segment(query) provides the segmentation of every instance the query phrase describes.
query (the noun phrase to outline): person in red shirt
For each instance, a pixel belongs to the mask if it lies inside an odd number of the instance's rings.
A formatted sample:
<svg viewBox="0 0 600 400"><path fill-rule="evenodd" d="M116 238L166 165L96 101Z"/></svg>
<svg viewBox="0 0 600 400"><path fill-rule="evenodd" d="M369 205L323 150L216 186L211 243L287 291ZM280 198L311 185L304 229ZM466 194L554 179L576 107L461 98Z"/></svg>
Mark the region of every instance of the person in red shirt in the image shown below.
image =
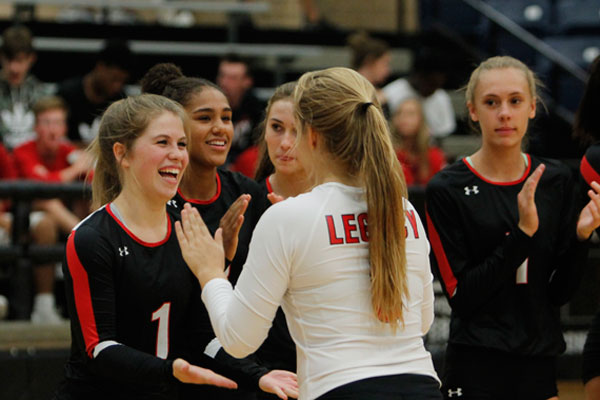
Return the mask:
<svg viewBox="0 0 600 400"><path fill-rule="evenodd" d="M396 147L396 154L402 166L407 185L424 185L438 172L446 165L446 159L444 154L440 148L430 145L430 136L428 128L425 121L421 103L416 98L410 98L401 103L392 115L392 130L395 136Z"/></svg>
<svg viewBox="0 0 600 400"><path fill-rule="evenodd" d="M72 182L84 177L91 169L91 157L86 153L79 150L65 139L67 131L67 106L60 97L48 96L37 101L33 107L35 122L34 128L36 139L22 144L13 150L13 155L20 178L49 182ZM34 209L44 214L33 213L31 219L33 241L39 244L53 244L57 242L60 233L69 233L80 220L80 216L72 211L59 199L37 200L33 205ZM35 322L58 322L60 319L55 309L53 292L54 282L54 264L37 265L34 271L34 278L36 293L31 319ZM89 210L88 206L78 213L84 214Z"/></svg>

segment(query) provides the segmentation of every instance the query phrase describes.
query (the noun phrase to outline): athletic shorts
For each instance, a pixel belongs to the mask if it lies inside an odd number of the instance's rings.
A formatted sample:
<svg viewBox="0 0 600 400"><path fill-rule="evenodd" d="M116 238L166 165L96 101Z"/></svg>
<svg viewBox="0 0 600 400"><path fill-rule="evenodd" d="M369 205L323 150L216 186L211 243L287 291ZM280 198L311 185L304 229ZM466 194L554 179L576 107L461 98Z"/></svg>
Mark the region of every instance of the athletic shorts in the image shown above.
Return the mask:
<svg viewBox="0 0 600 400"><path fill-rule="evenodd" d="M594 378L600 376L600 312L598 312L594 318L590 327L586 340L583 351L582 374L583 383L585 383Z"/></svg>
<svg viewBox="0 0 600 400"><path fill-rule="evenodd" d="M545 400L557 395L556 376L556 356L523 356L482 348L452 344L448 344L445 357L444 371L442 375L442 392L444 399L455 400L468 400L472 399L483 400L507 399L516 400Z"/></svg>
<svg viewBox="0 0 600 400"><path fill-rule="evenodd" d="M373 400L442 400L438 381L432 377L424 375L408 374L401 374L397 375L384 376L364 379L346 384L336 388L326 393L318 398L320 400L362 400L366 399Z"/></svg>

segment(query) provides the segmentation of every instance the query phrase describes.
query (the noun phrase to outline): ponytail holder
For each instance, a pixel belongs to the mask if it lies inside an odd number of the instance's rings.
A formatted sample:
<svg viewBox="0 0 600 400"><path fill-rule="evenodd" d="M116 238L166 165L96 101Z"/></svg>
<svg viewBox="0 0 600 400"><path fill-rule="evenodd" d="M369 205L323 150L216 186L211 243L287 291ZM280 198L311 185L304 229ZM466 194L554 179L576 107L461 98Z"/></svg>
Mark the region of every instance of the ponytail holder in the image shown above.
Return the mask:
<svg viewBox="0 0 600 400"><path fill-rule="evenodd" d="M371 102L365 102L361 104L360 108L363 113L367 113L366 112L369 106L373 105L373 103Z"/></svg>

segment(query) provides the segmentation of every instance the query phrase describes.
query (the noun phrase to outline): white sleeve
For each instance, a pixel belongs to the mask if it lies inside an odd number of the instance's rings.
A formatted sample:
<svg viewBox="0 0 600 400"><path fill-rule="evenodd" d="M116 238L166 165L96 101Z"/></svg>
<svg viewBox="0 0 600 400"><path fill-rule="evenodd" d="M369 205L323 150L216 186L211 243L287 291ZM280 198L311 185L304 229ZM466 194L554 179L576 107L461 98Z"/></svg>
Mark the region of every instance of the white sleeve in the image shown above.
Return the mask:
<svg viewBox="0 0 600 400"><path fill-rule="evenodd" d="M424 336L430 329L434 319L434 301L433 280L433 276L431 272L427 272L424 277L423 296L423 302L421 308L421 325L422 335ZM428 268L430 263L427 263Z"/></svg>
<svg viewBox="0 0 600 400"><path fill-rule="evenodd" d="M437 137L445 137L452 133L456 128L456 119L454 109L449 95L442 89L439 89L428 98L423 101L424 111L432 136Z"/></svg>
<svg viewBox="0 0 600 400"><path fill-rule="evenodd" d="M256 227L251 241L247 260L234 290L226 279L214 279L207 283L202 290L202 298L210 315L211 323L216 335L224 349L232 356L242 358L256 351L267 336L276 312L287 289L289 280L289 265L282 241L283 228L275 222L278 217L269 212L275 207L271 207L263 216Z"/></svg>

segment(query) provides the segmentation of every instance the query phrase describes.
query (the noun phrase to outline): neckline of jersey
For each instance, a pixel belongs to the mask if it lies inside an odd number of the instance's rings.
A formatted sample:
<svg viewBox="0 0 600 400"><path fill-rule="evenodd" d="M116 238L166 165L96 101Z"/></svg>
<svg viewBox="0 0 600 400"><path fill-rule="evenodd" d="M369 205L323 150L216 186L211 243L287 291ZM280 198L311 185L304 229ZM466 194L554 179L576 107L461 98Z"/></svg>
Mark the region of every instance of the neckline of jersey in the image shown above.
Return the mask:
<svg viewBox="0 0 600 400"><path fill-rule="evenodd" d="M206 205L213 203L220 197L221 191L221 181L218 171L216 174L217 188L217 190L214 196L211 198L207 200L191 199L188 198L183 195L180 188L177 189L177 192L185 202L188 202L193 204Z"/></svg>
<svg viewBox="0 0 600 400"><path fill-rule="evenodd" d="M473 166L466 157L462 158L462 161L472 173L485 182L493 185L504 186L509 186L521 183L526 179L529 174L531 169L532 163L530 155L526 153L522 153L526 163L526 169L523 175L518 179L514 181L504 182L493 181L482 176Z"/></svg>
<svg viewBox="0 0 600 400"><path fill-rule="evenodd" d="M128 229L122 221L115 215L111 209L111 203L107 203L106 208L107 212L128 235L137 242L146 247L157 247L165 243L169 240L171 233L172 229L171 228L171 224L169 214L167 213L167 232L164 239L160 241L156 242L147 242L141 239Z"/></svg>

